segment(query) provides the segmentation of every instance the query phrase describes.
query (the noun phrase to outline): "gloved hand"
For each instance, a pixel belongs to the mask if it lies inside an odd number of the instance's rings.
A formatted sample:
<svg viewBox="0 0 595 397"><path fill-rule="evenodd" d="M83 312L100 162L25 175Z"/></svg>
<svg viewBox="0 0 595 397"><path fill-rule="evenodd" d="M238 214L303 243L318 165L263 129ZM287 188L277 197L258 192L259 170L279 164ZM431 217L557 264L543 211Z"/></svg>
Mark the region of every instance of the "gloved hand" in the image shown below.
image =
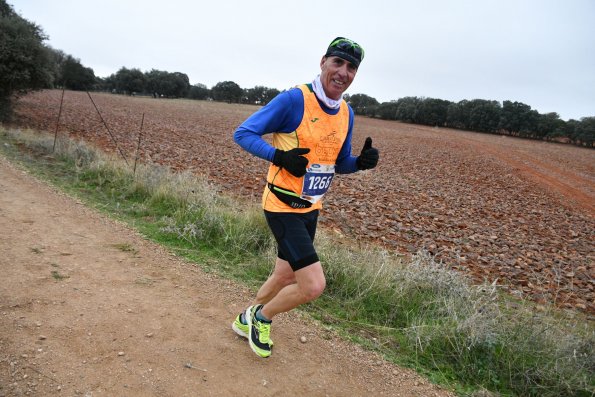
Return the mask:
<svg viewBox="0 0 595 397"><path fill-rule="evenodd" d="M356 161L357 166L359 170L365 170L374 168L377 164L379 159L379 153L378 149L372 147L372 137L367 137L363 148L359 156Z"/></svg>
<svg viewBox="0 0 595 397"><path fill-rule="evenodd" d="M306 167L308 163L308 159L300 155L306 154L310 152L310 148L295 148L288 151L285 151L280 149L276 149L273 160L273 164L277 166L285 169L293 175L297 177L303 177L306 173Z"/></svg>

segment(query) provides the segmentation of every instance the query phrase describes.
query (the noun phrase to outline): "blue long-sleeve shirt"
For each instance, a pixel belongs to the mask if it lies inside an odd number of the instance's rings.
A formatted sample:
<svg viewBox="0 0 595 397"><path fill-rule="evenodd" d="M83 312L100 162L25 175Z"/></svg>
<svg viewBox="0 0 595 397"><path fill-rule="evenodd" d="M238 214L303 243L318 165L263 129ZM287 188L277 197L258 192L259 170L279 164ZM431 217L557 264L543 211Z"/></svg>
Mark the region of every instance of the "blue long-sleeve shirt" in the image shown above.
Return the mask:
<svg viewBox="0 0 595 397"><path fill-rule="evenodd" d="M269 133L290 133L295 131L303 119L304 107L303 94L299 88L293 88L279 94L266 105L253 114L238 127L234 134L234 141L251 154L268 161L272 162L276 149L261 137ZM349 105L349 123L347 136L337 158L335 172L342 174L357 172L356 157L351 155L351 146L354 115L353 111ZM319 101L321 107L327 114L336 115L340 109L330 109Z"/></svg>

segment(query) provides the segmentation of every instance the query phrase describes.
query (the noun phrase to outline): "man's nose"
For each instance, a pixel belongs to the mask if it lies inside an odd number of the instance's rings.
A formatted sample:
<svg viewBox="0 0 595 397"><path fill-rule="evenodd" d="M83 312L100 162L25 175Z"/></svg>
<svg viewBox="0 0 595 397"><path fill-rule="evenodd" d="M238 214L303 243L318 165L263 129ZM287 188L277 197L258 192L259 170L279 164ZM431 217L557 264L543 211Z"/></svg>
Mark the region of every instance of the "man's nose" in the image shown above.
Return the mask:
<svg viewBox="0 0 595 397"><path fill-rule="evenodd" d="M346 64L342 64L338 69L339 74L343 77L347 76L348 70L348 68Z"/></svg>

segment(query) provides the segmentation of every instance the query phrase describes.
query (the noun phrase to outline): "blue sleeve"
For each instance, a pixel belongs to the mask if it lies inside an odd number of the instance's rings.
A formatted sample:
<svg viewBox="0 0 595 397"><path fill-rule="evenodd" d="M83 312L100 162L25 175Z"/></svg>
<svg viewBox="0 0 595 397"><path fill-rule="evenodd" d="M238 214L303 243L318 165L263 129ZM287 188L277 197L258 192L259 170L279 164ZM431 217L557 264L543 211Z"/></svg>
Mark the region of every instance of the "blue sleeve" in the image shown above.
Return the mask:
<svg viewBox="0 0 595 397"><path fill-rule="evenodd" d="M352 138L353 125L354 119L354 114L352 109L349 105L349 123L347 136L345 140L337 158L336 167L336 172L339 174L344 174L353 173L358 171L356 163L357 156L352 156L351 152Z"/></svg>
<svg viewBox="0 0 595 397"><path fill-rule="evenodd" d="M276 149L262 138L263 135L275 132L285 132L289 133L295 131L301 122L304 110L304 102L301 90L297 88L293 88L278 95L266 105L253 114L240 125L234 133L234 141L247 151L253 155L268 161L272 161Z"/></svg>

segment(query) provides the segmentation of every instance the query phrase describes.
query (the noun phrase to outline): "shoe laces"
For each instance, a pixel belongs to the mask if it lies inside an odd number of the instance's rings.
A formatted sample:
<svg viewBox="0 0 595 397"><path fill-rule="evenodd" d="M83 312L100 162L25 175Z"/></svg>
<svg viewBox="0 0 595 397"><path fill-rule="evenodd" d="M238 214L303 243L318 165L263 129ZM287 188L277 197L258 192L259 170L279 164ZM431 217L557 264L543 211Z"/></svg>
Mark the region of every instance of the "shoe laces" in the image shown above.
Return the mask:
<svg viewBox="0 0 595 397"><path fill-rule="evenodd" d="M260 342L264 343L268 343L270 339L270 331L271 325L263 322L261 321L256 320L257 330L258 328L259 338Z"/></svg>

